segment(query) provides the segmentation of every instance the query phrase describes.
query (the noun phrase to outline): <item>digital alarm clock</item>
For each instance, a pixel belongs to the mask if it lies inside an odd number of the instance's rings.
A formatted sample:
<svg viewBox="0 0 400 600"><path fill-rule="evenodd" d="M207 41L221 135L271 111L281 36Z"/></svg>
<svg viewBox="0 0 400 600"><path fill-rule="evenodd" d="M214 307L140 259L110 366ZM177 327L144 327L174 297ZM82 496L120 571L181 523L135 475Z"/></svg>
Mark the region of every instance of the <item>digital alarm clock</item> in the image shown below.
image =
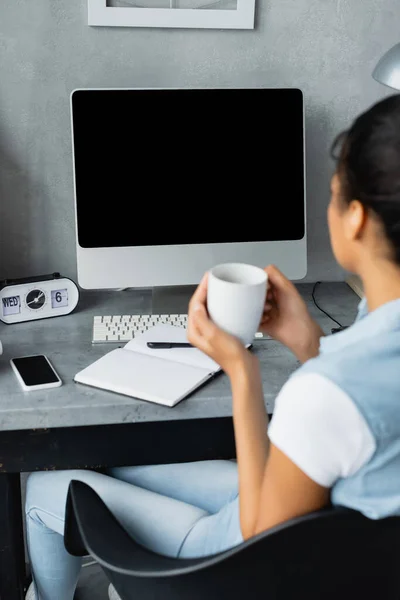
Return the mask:
<svg viewBox="0 0 400 600"><path fill-rule="evenodd" d="M65 315L71 313L77 305L79 298L79 290L77 286L71 279L63 277L58 273L28 278L0 280L0 320L7 324L23 322L33 320Z"/></svg>

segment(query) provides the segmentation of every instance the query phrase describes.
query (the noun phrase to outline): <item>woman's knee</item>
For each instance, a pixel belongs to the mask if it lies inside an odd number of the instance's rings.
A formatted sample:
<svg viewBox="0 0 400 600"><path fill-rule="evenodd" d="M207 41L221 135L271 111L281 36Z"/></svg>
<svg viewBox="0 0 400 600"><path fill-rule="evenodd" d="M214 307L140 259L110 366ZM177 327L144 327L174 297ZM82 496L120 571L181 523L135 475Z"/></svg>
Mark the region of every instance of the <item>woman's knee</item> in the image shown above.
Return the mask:
<svg viewBox="0 0 400 600"><path fill-rule="evenodd" d="M68 470L37 472L30 475L27 481L26 500L25 507L27 513L34 508L42 508L58 514L64 514L66 501L70 484L73 479L85 482L92 487L98 492L103 491L110 485L110 478L103 474L93 471L81 469L83 470Z"/></svg>
<svg viewBox="0 0 400 600"><path fill-rule="evenodd" d="M81 470L70 470L68 471L53 471L37 472L30 474L27 480L26 491L25 511L27 515L34 511L40 509L59 512L65 511L65 504L69 485L72 479L79 477Z"/></svg>
<svg viewBox="0 0 400 600"><path fill-rule="evenodd" d="M55 471L37 472L28 476L26 494L25 511L28 523L33 522L39 525L44 526L53 531L62 534L64 529L65 513L67 499L69 486L72 480L76 479L90 482L98 477L105 477L93 472L82 470L66 470L62 471Z"/></svg>

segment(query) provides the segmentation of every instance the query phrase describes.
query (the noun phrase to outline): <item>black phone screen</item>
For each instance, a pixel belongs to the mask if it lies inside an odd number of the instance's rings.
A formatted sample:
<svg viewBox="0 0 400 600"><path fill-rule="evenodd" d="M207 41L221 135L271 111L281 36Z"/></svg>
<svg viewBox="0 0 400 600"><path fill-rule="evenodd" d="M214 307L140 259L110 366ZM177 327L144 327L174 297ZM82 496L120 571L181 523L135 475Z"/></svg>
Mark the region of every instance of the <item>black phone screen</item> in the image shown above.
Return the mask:
<svg viewBox="0 0 400 600"><path fill-rule="evenodd" d="M44 355L37 355L33 356L17 358L13 358L13 362L24 382L26 386L31 386L57 382L59 379L55 373Z"/></svg>

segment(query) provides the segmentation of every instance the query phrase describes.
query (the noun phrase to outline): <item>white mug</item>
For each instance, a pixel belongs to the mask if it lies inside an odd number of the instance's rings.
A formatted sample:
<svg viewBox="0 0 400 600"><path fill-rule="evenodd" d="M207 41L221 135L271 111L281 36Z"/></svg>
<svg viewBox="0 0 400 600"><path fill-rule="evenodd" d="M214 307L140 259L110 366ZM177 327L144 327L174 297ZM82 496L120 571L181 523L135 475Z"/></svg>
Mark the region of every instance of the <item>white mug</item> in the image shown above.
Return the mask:
<svg viewBox="0 0 400 600"><path fill-rule="evenodd" d="M209 272L208 282L207 303L208 312L212 321L223 330L237 337L246 345L252 342L260 324L266 297L268 276L264 270L252 265L241 263L225 263L213 267Z"/></svg>

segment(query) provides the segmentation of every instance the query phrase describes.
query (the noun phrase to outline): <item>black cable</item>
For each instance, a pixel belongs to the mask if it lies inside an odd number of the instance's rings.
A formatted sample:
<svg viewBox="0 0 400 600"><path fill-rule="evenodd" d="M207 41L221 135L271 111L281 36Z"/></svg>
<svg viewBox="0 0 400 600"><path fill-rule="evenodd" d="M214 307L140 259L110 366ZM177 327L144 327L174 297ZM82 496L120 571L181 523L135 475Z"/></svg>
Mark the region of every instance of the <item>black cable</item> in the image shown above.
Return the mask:
<svg viewBox="0 0 400 600"><path fill-rule="evenodd" d="M334 318L330 315L323 309L319 306L315 298L315 291L317 287L321 282L319 281L317 281L314 285L312 292L312 298L314 303L317 308L329 318L333 321L341 328L345 327L343 326Z"/></svg>

